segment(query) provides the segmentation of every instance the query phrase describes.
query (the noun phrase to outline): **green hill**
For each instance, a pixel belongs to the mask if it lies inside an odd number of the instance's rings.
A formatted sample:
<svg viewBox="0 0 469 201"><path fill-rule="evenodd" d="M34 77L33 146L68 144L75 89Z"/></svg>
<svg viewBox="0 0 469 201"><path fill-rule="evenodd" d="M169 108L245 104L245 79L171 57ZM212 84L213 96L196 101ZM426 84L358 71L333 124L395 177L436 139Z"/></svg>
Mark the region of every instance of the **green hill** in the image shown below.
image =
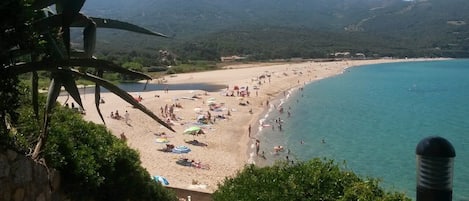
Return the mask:
<svg viewBox="0 0 469 201"><path fill-rule="evenodd" d="M133 40L136 35L123 32L100 31L99 44L102 53L117 55L132 52L140 56L155 54L158 49L170 50L180 58L201 59L211 59L231 54L249 55L257 59L265 59L299 57L326 57L329 53L343 51L358 52L376 56L427 57L441 56L446 57L468 57L469 39L469 31L467 23L469 22L469 1L461 0L416 0L412 1L392 0L294 0L239 0L235 1L221 0L196 0L192 1L182 0L102 0L98 1L87 1L84 10L85 14L124 20L173 36L173 39L162 39L148 38ZM107 41L122 41L116 44Z"/></svg>

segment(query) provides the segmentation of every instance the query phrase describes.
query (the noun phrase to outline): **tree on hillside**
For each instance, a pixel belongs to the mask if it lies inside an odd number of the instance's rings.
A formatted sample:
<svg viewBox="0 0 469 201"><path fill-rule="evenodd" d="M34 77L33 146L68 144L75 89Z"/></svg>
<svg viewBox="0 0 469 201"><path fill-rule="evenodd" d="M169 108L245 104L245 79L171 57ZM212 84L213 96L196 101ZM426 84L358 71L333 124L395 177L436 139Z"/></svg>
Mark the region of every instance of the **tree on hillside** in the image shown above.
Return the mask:
<svg viewBox="0 0 469 201"><path fill-rule="evenodd" d="M215 201L225 201L236 200L240 201L261 200L303 200L320 201L353 200L374 201L379 200L392 201L411 200L402 193L390 192L386 192L380 187L377 179L368 178L364 179L361 178L351 171L341 169L340 167L331 160L322 160L317 158L310 161L291 164L285 162L281 162L269 167L257 167L253 165L247 166L233 178L228 178L220 185L218 189L213 195Z"/></svg>
<svg viewBox="0 0 469 201"><path fill-rule="evenodd" d="M157 55L156 56L156 63L158 63L160 65L168 66L172 66L176 65L176 56L171 52L167 50L159 50Z"/></svg>

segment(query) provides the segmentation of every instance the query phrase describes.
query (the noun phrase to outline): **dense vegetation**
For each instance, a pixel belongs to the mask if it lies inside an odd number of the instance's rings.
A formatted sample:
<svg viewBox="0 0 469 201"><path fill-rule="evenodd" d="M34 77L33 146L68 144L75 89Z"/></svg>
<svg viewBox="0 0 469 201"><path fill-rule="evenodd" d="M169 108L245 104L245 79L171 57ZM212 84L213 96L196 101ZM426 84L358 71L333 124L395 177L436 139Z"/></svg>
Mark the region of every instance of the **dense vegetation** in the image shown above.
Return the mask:
<svg viewBox="0 0 469 201"><path fill-rule="evenodd" d="M135 35L127 33L101 32L98 38L99 50L103 56L119 59L130 52L138 57L149 58L144 66L157 65L164 65L157 59L159 50L168 50L179 63L191 60L219 60L220 56L240 55L252 60L265 60L300 57L305 58L320 58L331 57L330 53L339 52L363 53L368 57L469 57L469 32L467 28L469 21L469 2L464 0L442 0L414 1L390 0L340 0L318 1L297 1L293 3L285 0L233 1L221 0L217 1L199 0L195 1L171 0L142 0L137 3L133 1L113 1L113 7L124 5L123 9L116 10L106 7L108 1L94 1L85 6L86 12L99 14L132 21L161 31L173 37L172 40L166 41L160 39L142 38L135 39ZM116 39L120 39L120 43L110 43Z"/></svg>
<svg viewBox="0 0 469 201"><path fill-rule="evenodd" d="M82 110L83 108L81 99L77 84L78 77L95 84L95 107L103 122L104 120L99 107L100 93L100 86L105 88L143 112L162 125L173 131L173 129L144 106L140 104L129 94L107 80L103 79L105 72L119 73L122 80L143 79L152 79L148 75L141 73L142 65L136 62L127 62L125 68L106 60L98 59L94 57L96 42L96 36L97 28L104 28L119 29L153 36L166 37L165 35L122 21L92 17L87 16L79 12L86 0L69 1L65 0L28 0L20 1L8 0L0 4L0 10L8 10L0 30L3 36L0 41L2 45L1 49L2 75L6 77L17 78L22 75L30 75L32 102L35 114L35 120L42 123L38 139L32 154L33 159L38 160L40 152L47 140L50 121L50 113L63 86ZM38 96L40 77L45 75L50 79L43 119L39 119ZM72 47L71 42L71 27L76 27L82 30L83 46L79 49ZM18 83L6 82L8 92L12 92ZM9 120L6 113L1 115L5 119L3 127L8 127Z"/></svg>
<svg viewBox="0 0 469 201"><path fill-rule="evenodd" d="M60 171L62 178L63 190L74 200L120 200L124 201L133 200L176 200L175 196L171 191L166 189L152 179L148 172L141 165L139 155L135 150L131 149L122 141L115 137L104 126L85 121L77 111L70 108L56 107L53 112L49 136L43 155L49 167L54 168ZM2 145L8 142L21 152L27 153L37 137L40 126L36 121L30 121L35 117L31 107L31 101L26 95L19 98L21 106L17 111L20 117L15 124L16 130L7 137L3 134ZM41 96L41 106L44 106L45 97Z"/></svg>
<svg viewBox="0 0 469 201"><path fill-rule="evenodd" d="M317 158L310 161L291 164L284 162L278 163L272 166L260 168L253 165L247 166L233 178L227 178L213 195L215 201L227 201L236 200L240 201L261 200L288 200L323 201L346 201L350 200L373 201L399 201L403 200L408 201L412 200L401 193L393 192L387 192L380 187L377 179L370 178L362 179L351 171L345 170L340 167L331 160L322 160Z"/></svg>
<svg viewBox="0 0 469 201"><path fill-rule="evenodd" d="M29 156L35 161L61 171L63 188L73 200L176 200L176 196L155 182L141 165L137 152L128 148L124 143L118 140L104 127L83 121L77 111L57 107L56 100L63 86L78 105L83 108L76 80L79 76L96 84L95 99L99 114L99 87L103 86L165 126L171 128L127 93L102 78L105 71L111 71L126 75L148 79L148 76L131 69L136 66L129 64L128 68L123 68L111 62L93 58L97 25L159 36L159 34L131 24L108 19L90 18L79 13L85 0L70 1L66 0L8 0L0 2L0 9L2 16L0 27L0 79L1 90L0 95L2 102L0 109L0 145L16 150ZM83 27L83 50L77 50L70 47L70 26ZM50 77L47 98L38 94L39 75ZM31 77L30 87L24 87L19 80L20 75ZM49 8L50 4L55 6L55 11Z"/></svg>

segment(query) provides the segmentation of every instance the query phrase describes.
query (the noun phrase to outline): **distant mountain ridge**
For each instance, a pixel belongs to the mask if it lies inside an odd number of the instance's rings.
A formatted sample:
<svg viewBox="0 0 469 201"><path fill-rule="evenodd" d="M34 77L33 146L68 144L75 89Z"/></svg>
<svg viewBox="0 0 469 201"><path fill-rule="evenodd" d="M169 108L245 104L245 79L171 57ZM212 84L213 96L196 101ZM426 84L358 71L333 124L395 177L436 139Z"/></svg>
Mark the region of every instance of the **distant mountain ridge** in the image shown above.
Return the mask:
<svg viewBox="0 0 469 201"><path fill-rule="evenodd" d="M83 12L88 15L119 19L137 24L184 40L195 38L208 37L240 27L249 27L254 30L269 27L280 27L293 30L307 30L316 32L345 34L354 32L367 35L378 40L389 39L403 42L412 41L412 45L426 48L447 49L462 51L468 49L469 42L469 11L469 0L415 0L411 1L395 0L256 0L122 0L87 0Z"/></svg>
<svg viewBox="0 0 469 201"><path fill-rule="evenodd" d="M357 30L367 29L372 30L382 30L383 28L377 25L381 22L394 22L393 25L403 28L412 25L414 20L418 20L422 24L429 24L434 22L429 20L469 20L469 1L461 0L423 0L413 1L391 0L301 0L238 0L234 1L222 0L136 0L96 0L86 2L84 11L89 14L107 17L113 17L134 22L139 22L156 28L169 29L165 26L179 27L181 25L189 25L187 29L198 26L202 30L204 25L209 24L214 27L205 29L214 31L218 27L238 26L243 23L293 27L322 28L337 30L353 26L358 26ZM443 21L440 25L445 25Z"/></svg>

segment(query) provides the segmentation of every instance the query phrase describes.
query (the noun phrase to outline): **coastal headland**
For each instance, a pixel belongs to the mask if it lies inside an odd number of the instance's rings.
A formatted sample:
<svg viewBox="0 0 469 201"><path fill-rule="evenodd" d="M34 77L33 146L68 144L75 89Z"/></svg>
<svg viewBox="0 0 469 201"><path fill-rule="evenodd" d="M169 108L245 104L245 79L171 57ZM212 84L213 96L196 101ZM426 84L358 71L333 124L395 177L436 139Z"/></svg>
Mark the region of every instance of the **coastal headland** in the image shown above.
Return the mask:
<svg viewBox="0 0 469 201"><path fill-rule="evenodd" d="M226 66L221 70L173 75L164 77L165 85L179 84L202 83L227 86L216 92L208 92L201 90L164 90L131 92L132 97L141 98L141 103L151 110L162 119L168 121L176 132L172 132L162 126L112 93L102 93L104 102L100 107L106 122L105 126L118 138L125 137L127 144L139 152L143 167L152 175L164 176L170 182L168 186L211 193L217 189L217 184L223 182L225 177L233 176L247 164L254 162L256 137L261 116L269 109L277 96L293 88L297 88L312 82L342 73L349 67L372 64L396 62L424 61L430 59L377 59L375 60L352 60L321 62L281 63L243 64ZM94 106L94 94L81 94L86 113L82 118L99 124L103 124ZM173 153L172 148L166 144L172 145L176 148L190 148L190 153ZM58 101L63 103L67 100L67 96L61 96ZM195 126L203 131L186 131ZM117 110L121 118L111 118L111 111L114 117ZM188 165L181 163L183 157L187 159ZM67 103L72 103L70 98Z"/></svg>

